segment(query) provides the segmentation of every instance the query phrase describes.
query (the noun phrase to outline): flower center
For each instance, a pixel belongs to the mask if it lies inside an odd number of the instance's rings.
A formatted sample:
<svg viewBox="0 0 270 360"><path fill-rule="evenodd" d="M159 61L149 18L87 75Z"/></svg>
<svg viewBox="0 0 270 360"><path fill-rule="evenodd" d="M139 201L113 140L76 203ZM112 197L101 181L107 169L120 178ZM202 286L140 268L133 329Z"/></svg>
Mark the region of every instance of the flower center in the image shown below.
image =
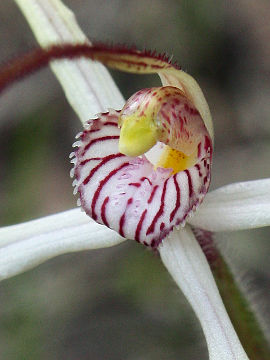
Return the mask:
<svg viewBox="0 0 270 360"><path fill-rule="evenodd" d="M146 155L156 168L161 167L161 168L172 169L172 175L187 169L195 164L197 160L199 151L198 146L205 131L204 125L198 112L180 89L173 87L162 87L160 88L144 89L139 91L130 98L120 113L119 122L121 129L119 143L119 151L124 154L130 156L138 156L146 153L149 149L154 148L150 152L154 153L150 158ZM162 152L160 146L156 145L157 141L163 143Z"/></svg>
<svg viewBox="0 0 270 360"><path fill-rule="evenodd" d="M179 172L187 169L192 166L196 163L197 156L197 152L189 156L186 155L182 152L175 149L170 148L170 146L166 145L155 167L161 167L169 169L172 169L172 174L175 174Z"/></svg>

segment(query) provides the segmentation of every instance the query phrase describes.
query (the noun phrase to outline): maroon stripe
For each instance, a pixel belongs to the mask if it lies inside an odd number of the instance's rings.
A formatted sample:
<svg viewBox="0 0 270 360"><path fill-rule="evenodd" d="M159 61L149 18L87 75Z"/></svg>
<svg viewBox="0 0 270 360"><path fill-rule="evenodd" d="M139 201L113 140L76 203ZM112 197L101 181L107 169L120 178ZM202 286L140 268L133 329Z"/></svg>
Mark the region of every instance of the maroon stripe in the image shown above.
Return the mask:
<svg viewBox="0 0 270 360"><path fill-rule="evenodd" d="M119 234L124 237L125 237L123 230L123 228L125 220L125 212L121 217L119 223Z"/></svg>
<svg viewBox="0 0 270 360"><path fill-rule="evenodd" d="M86 159L80 162L79 165L84 165L89 162L92 161L97 160L101 160L104 158L98 157L94 157L96 158L92 158Z"/></svg>
<svg viewBox="0 0 270 360"><path fill-rule="evenodd" d="M174 218L176 213L180 206L180 189L176 178L177 174L176 173L173 177L174 183L176 190L176 204L174 210L171 212L170 217L170 223Z"/></svg>
<svg viewBox="0 0 270 360"><path fill-rule="evenodd" d="M155 185L150 196L148 200L148 204L150 204L152 201L156 191L158 187L158 185Z"/></svg>
<svg viewBox="0 0 270 360"><path fill-rule="evenodd" d="M145 218L146 212L147 214L147 209L145 209L141 216L136 229L135 236L135 240L139 242L140 240L140 234L143 222Z"/></svg>
<svg viewBox="0 0 270 360"><path fill-rule="evenodd" d="M97 216L95 212L95 206L101 191L103 187L108 181L108 180L118 172L125 167L129 166L129 162L125 162L127 163L124 163L120 166L112 171L101 181L100 182L97 189L94 194L91 205L92 215L92 217L95 221L97 218Z"/></svg>
<svg viewBox="0 0 270 360"><path fill-rule="evenodd" d="M164 202L166 190L168 179L169 181L169 177L165 182L164 184L162 193L161 198L161 203L160 207L153 220L151 224L148 228L146 234L147 235L154 232L155 226L159 217L163 214L164 206Z"/></svg>
<svg viewBox="0 0 270 360"><path fill-rule="evenodd" d="M101 218L103 222L103 224L107 226L108 228L109 226L109 225L107 221L106 214L106 206L109 200L109 197L107 196L104 201L101 207Z"/></svg>
<svg viewBox="0 0 270 360"><path fill-rule="evenodd" d="M149 184L152 185L152 183L147 177L143 177L139 180L141 181L148 180Z"/></svg>
<svg viewBox="0 0 270 360"><path fill-rule="evenodd" d="M106 163L111 160L121 157L123 157L126 155L119 153L115 154L112 154L105 157L97 166L92 169L88 176L84 179L83 184L85 185L89 182L91 178L97 170L101 167Z"/></svg>
<svg viewBox="0 0 270 360"><path fill-rule="evenodd" d="M184 170L184 171L186 174L188 179L189 193L189 198L191 198L193 194L193 187L191 177L189 170Z"/></svg>
<svg viewBox="0 0 270 360"><path fill-rule="evenodd" d="M88 149L95 143L104 141L111 140L119 139L119 135L114 135L116 136L107 136L96 138L92 140L87 144L83 150L82 154L80 155L83 156Z"/></svg>
<svg viewBox="0 0 270 360"><path fill-rule="evenodd" d="M130 183L127 185L132 186L139 188L141 185L141 183Z"/></svg>
<svg viewBox="0 0 270 360"><path fill-rule="evenodd" d="M129 205L132 204L133 200L133 198L129 198L127 202L127 204L124 212L120 219L119 224L119 234L124 237L125 237L125 235L123 229L125 222L125 214Z"/></svg>

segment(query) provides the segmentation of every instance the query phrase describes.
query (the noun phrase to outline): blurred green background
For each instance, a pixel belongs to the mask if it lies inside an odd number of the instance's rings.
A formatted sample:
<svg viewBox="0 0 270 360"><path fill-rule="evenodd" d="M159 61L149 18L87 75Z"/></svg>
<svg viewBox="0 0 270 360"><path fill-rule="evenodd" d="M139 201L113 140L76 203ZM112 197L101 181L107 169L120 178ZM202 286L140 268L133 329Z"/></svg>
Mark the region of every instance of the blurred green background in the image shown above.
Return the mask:
<svg viewBox="0 0 270 360"><path fill-rule="evenodd" d="M137 244L130 241L110 249L65 255L54 259L28 272L0 283L0 359L113 359L141 360L164 359L207 359L207 350L200 326L189 306L164 269L158 257ZM265 0L212 1L140 0L65 0L66 4L74 11L83 30L93 40L131 44L173 54L173 59L198 80L208 100L215 124L215 151L211 189L234 182L270 177L270 96L270 2ZM1 171L0 194L1 203L0 216L1 225L12 224L75 207L69 175L70 166L68 158L75 134L81 129L80 122L65 100L62 90L48 68L12 87L0 97L0 161ZM259 311L265 330L270 328L269 309L270 299L269 228L217 235L217 239L253 304ZM36 45L33 35L13 1L0 1L0 57L2 61L19 54ZM114 72L112 74L124 95L128 97L138 89L159 84L158 78L127 75Z"/></svg>

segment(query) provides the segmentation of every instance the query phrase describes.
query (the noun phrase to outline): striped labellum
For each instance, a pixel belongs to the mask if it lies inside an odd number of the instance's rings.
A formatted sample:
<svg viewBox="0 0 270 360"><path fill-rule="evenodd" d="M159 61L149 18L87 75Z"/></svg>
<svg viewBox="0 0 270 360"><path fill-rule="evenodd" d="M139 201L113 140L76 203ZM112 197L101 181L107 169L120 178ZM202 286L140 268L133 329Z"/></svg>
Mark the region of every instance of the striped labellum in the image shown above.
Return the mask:
<svg viewBox="0 0 270 360"><path fill-rule="evenodd" d="M186 220L202 201L208 190L210 182L212 155L212 123L208 106L198 85L193 78L173 66L163 57L159 57L152 54L128 50L97 48L92 57L116 69L138 73L149 73L159 72L164 87L140 90L129 99L122 110L112 110L101 114L95 119L88 121L84 131L78 135L78 140L74 145L78 147L71 155L74 166L72 173L75 178L73 183L75 193L79 192L79 202L86 213L96 221L109 227L128 239L133 239L155 249L175 226L184 225Z"/></svg>

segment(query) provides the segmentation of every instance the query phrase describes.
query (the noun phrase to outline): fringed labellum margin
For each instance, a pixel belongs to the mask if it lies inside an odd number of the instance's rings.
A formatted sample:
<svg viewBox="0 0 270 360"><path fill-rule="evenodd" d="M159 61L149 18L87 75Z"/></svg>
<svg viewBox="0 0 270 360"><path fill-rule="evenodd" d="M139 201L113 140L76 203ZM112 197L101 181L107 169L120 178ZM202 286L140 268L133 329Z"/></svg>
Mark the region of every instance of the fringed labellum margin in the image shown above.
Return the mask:
<svg viewBox="0 0 270 360"><path fill-rule="evenodd" d="M200 204L208 190L210 182L212 155L212 140L201 114L195 106L186 83L184 87L177 77L171 76L173 85L141 90L132 96L121 111L111 110L88 122L84 131L78 135L79 139L74 145L79 148L71 155L74 166L72 173L75 177L74 183L74 193L79 193L79 203L87 214L99 223L103 224L118 232L122 236L156 248L162 240L175 226L184 225L187 218ZM126 53L125 62L129 55L130 66L134 72L140 72L143 63L142 58L134 65L137 56ZM155 153L155 162L149 161L148 150ZM122 59L118 58L119 64L112 66L121 70ZM147 57L147 66L151 66L151 56ZM176 73L183 71L174 69ZM180 84L176 88L177 80ZM109 63L103 59L103 63Z"/></svg>

